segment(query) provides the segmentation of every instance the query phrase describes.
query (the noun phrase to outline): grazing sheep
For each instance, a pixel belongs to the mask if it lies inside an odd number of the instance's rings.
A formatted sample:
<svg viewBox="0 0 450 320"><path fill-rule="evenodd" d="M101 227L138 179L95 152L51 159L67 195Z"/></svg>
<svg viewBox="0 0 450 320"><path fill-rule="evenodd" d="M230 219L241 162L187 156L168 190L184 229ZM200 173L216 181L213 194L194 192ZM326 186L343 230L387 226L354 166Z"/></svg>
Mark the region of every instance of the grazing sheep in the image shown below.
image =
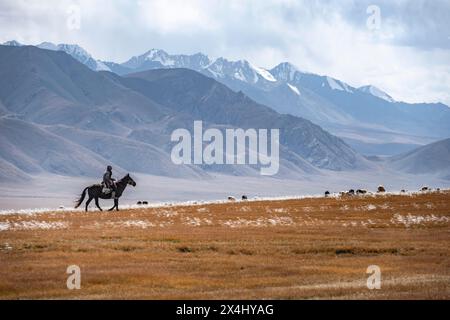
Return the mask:
<svg viewBox="0 0 450 320"><path fill-rule="evenodd" d="M367 192L367 190L363 189L357 189L356 194L366 194Z"/></svg>
<svg viewBox="0 0 450 320"><path fill-rule="evenodd" d="M236 199L232 196L228 196L228 200L231 201L236 201Z"/></svg>
<svg viewBox="0 0 450 320"><path fill-rule="evenodd" d="M143 201L142 204L144 205L148 205L148 201Z"/></svg>
<svg viewBox="0 0 450 320"><path fill-rule="evenodd" d="M354 189L350 189L347 194L350 195L354 195L355 194L355 190Z"/></svg>
<svg viewBox="0 0 450 320"><path fill-rule="evenodd" d="M440 192L440 188L436 188L436 191L439 192Z"/></svg>
<svg viewBox="0 0 450 320"><path fill-rule="evenodd" d="M429 191L430 190L427 186L423 186L420 190L421 191Z"/></svg>
<svg viewBox="0 0 450 320"><path fill-rule="evenodd" d="M325 191L325 197L326 197L330 196L330 192L328 191L329 190Z"/></svg>
<svg viewBox="0 0 450 320"><path fill-rule="evenodd" d="M402 188L401 193L406 193L406 191L407 190L403 189Z"/></svg>
<svg viewBox="0 0 450 320"><path fill-rule="evenodd" d="M142 205L142 201L138 201L137 204L138 205Z"/></svg>
<svg viewBox="0 0 450 320"><path fill-rule="evenodd" d="M248 198L246 195L242 195L242 200L247 200Z"/></svg>
<svg viewBox="0 0 450 320"><path fill-rule="evenodd" d="M382 193L386 192L386 190L384 186L383 185L379 185L377 191L378 193Z"/></svg>

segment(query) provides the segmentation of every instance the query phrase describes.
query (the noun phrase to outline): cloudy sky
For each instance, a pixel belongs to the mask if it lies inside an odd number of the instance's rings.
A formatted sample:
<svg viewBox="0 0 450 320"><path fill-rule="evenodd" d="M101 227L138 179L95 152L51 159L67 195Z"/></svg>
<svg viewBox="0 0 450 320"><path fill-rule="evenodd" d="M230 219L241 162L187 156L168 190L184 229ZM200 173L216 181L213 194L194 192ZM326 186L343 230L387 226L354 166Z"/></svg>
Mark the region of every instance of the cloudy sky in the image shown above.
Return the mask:
<svg viewBox="0 0 450 320"><path fill-rule="evenodd" d="M289 61L305 71L333 76L354 86L373 84L386 91L396 99L411 102L432 102L441 101L450 106L450 0L385 0L322 0L147 0L0 0L0 42L14 39L26 44L37 44L44 41L59 43L78 43L96 58L109 61L123 62L152 48L160 48L172 53L190 53L203 52L214 58L221 56L231 59L246 59L262 67L270 68L283 61Z"/></svg>

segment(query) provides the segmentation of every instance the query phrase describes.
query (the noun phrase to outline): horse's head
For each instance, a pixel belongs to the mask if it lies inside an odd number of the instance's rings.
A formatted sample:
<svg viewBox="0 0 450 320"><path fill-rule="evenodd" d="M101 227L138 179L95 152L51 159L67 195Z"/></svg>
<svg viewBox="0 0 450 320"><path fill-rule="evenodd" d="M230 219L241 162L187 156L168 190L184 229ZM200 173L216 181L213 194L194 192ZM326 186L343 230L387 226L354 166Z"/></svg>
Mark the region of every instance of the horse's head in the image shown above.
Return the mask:
<svg viewBox="0 0 450 320"><path fill-rule="evenodd" d="M131 178L129 174L127 174L126 177L127 184L128 184L134 187L136 186L136 182Z"/></svg>

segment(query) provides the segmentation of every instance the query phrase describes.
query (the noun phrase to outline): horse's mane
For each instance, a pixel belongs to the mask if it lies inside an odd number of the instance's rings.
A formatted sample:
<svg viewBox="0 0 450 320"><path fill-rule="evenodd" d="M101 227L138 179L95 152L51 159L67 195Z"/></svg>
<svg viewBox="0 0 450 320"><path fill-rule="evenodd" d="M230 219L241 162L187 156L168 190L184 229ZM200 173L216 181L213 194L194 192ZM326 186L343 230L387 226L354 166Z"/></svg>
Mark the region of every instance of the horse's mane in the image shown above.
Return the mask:
<svg viewBox="0 0 450 320"><path fill-rule="evenodd" d="M123 182L124 179L125 181L128 176L129 178L129 174L126 175L122 178L116 181L118 182L115 183Z"/></svg>

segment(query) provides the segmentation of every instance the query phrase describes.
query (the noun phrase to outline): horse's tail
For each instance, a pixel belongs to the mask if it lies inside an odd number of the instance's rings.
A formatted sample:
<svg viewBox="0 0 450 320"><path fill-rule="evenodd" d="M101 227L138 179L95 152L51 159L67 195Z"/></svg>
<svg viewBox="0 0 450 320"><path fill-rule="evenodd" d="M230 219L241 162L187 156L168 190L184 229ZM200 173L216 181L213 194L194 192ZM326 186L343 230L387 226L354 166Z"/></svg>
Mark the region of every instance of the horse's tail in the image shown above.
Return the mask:
<svg viewBox="0 0 450 320"><path fill-rule="evenodd" d="M90 188L88 187L86 187L83 191L80 197L76 203L75 208L78 208L84 200L86 195L86 191Z"/></svg>

